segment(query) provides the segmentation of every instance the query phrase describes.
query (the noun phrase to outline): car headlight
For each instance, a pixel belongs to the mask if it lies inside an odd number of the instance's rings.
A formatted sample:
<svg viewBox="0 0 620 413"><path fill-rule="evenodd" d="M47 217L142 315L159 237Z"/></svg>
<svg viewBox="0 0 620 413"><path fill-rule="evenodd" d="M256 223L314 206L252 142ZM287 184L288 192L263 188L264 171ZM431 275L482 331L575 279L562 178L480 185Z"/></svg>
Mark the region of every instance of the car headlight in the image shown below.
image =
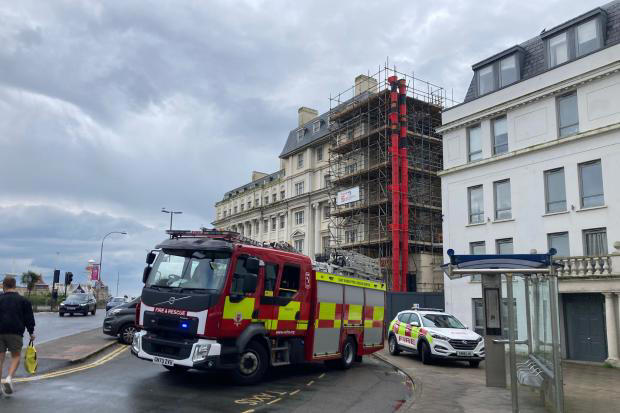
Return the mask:
<svg viewBox="0 0 620 413"><path fill-rule="evenodd" d="M481 335L477 340L478 343L482 341L483 341L483 337Z"/></svg>
<svg viewBox="0 0 620 413"><path fill-rule="evenodd" d="M438 333L431 332L431 336L436 339L447 341L449 341L449 338L445 336Z"/></svg>
<svg viewBox="0 0 620 413"><path fill-rule="evenodd" d="M60 305L61 306L65 306L65 302L61 302Z"/></svg>
<svg viewBox="0 0 620 413"><path fill-rule="evenodd" d="M114 315L118 314L121 310L122 309L113 309L108 312L109 315Z"/></svg>
<svg viewBox="0 0 620 413"><path fill-rule="evenodd" d="M194 362L199 362L204 360L207 358L210 348L211 344L201 344L197 345L193 355L192 360Z"/></svg>
<svg viewBox="0 0 620 413"><path fill-rule="evenodd" d="M132 349L135 353L139 353L141 346L141 341L140 343L141 337L141 335L139 334L134 334L133 340L132 343Z"/></svg>

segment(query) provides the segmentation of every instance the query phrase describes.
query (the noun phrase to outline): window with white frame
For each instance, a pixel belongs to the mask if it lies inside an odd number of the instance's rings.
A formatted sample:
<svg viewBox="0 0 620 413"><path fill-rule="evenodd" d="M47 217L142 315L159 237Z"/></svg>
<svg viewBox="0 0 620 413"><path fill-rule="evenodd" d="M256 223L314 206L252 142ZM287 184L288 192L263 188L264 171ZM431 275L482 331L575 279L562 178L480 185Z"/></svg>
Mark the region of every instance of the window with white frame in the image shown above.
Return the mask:
<svg viewBox="0 0 620 413"><path fill-rule="evenodd" d="M500 239L496 240L496 253L501 255L506 254L513 254L513 242L512 238L507 238L505 239Z"/></svg>
<svg viewBox="0 0 620 413"><path fill-rule="evenodd" d="M330 245L330 236L325 236L321 238L323 239L322 240L323 252L326 253L328 252Z"/></svg>
<svg viewBox="0 0 620 413"><path fill-rule="evenodd" d="M601 44L598 27L598 20L594 19L581 24L576 29L576 54L578 57L587 54L600 48L600 44Z"/></svg>
<svg viewBox="0 0 620 413"><path fill-rule="evenodd" d="M501 117L497 118L492 121L493 143L493 153L496 155L508 152L508 144L507 123L507 119L505 115Z"/></svg>
<svg viewBox="0 0 620 413"><path fill-rule="evenodd" d="M304 164L304 155L305 154L301 153L297 155L297 168L299 169L303 168Z"/></svg>
<svg viewBox="0 0 620 413"><path fill-rule="evenodd" d="M500 87L504 87L517 81L519 77L517 56L518 55L514 54L499 61L499 66L500 68L499 73L499 77Z"/></svg>
<svg viewBox="0 0 620 413"><path fill-rule="evenodd" d="M285 190L281 190L280 193L280 200L284 200L285 198Z"/></svg>
<svg viewBox="0 0 620 413"><path fill-rule="evenodd" d="M357 167L356 163L350 163L352 164L345 165L344 170L345 175L352 174L356 172L356 167Z"/></svg>
<svg viewBox="0 0 620 413"><path fill-rule="evenodd" d="M263 222L263 232L266 233L269 231L269 223L268 219L265 219Z"/></svg>
<svg viewBox="0 0 620 413"><path fill-rule="evenodd" d="M472 187L468 188L469 219L469 223L472 224L483 223L484 221L483 189L482 185Z"/></svg>
<svg viewBox="0 0 620 413"><path fill-rule="evenodd" d="M478 126L471 127L467 129L468 153L468 159L470 162L482 159L482 153L481 130L481 125L476 125Z"/></svg>
<svg viewBox="0 0 620 413"><path fill-rule="evenodd" d="M330 207L329 205L325 205L323 208L323 219L326 220L330 218Z"/></svg>
<svg viewBox="0 0 620 413"><path fill-rule="evenodd" d="M304 134L304 130L303 129L299 129L297 132L297 140L300 141L302 140Z"/></svg>
<svg viewBox="0 0 620 413"><path fill-rule="evenodd" d="M295 240L294 241L294 249L297 251L301 253L303 253L304 249L304 240L302 239L297 239Z"/></svg>
<svg viewBox="0 0 620 413"><path fill-rule="evenodd" d="M606 232L606 228L597 228L595 229L591 229L583 230L583 235L584 255L589 256L603 256L608 254L607 239Z"/></svg>
<svg viewBox="0 0 620 413"><path fill-rule="evenodd" d="M568 232L560 232L556 233L551 233L547 235L548 241L548 249L554 248L557 251L556 256L561 257L566 257L570 256L569 243L569 236Z"/></svg>
<svg viewBox="0 0 620 413"><path fill-rule="evenodd" d="M268 205L269 203L269 196L265 196L264 199L263 205Z"/></svg>
<svg viewBox="0 0 620 413"><path fill-rule="evenodd" d="M295 183L295 195L302 195L304 192L304 181L300 181L300 182Z"/></svg>
<svg viewBox="0 0 620 413"><path fill-rule="evenodd" d="M322 161L323 159L323 145L316 147L315 151L316 155L316 161Z"/></svg>
<svg viewBox="0 0 620 413"><path fill-rule="evenodd" d="M605 205L604 204L604 196L602 174L601 160L597 160L579 164L579 177L581 200L581 208L587 208Z"/></svg>
<svg viewBox="0 0 620 413"><path fill-rule="evenodd" d="M577 133L579 129L579 125L577 101L577 95L575 91L557 98L559 132L560 138Z"/></svg>
<svg viewBox="0 0 620 413"><path fill-rule="evenodd" d="M286 215L280 215L280 229L284 229L285 228L286 220Z"/></svg>
<svg viewBox="0 0 620 413"><path fill-rule="evenodd" d="M350 230L345 230L345 243L354 243L356 240L356 230L354 229L348 229Z"/></svg>
<svg viewBox="0 0 620 413"><path fill-rule="evenodd" d="M324 188L327 188L329 186L330 182L330 176L331 175L328 174L324 175Z"/></svg>
<svg viewBox="0 0 620 413"><path fill-rule="evenodd" d="M296 211L294 214L295 221L295 225L302 225L304 222L304 211Z"/></svg>
<svg viewBox="0 0 620 413"><path fill-rule="evenodd" d="M490 92L496 88L494 87L495 81L494 74L493 65L488 65L478 70L478 95L481 96Z"/></svg>
<svg viewBox="0 0 620 413"><path fill-rule="evenodd" d="M320 129L320 121L317 121L313 123L313 133L315 133L319 131Z"/></svg>
<svg viewBox="0 0 620 413"><path fill-rule="evenodd" d="M569 60L569 50L568 37L567 32L564 32L552 37L548 41L548 55L549 67L553 67L557 65L561 64Z"/></svg>
<svg viewBox="0 0 620 413"><path fill-rule="evenodd" d="M470 254L475 255L482 255L486 254L486 246L485 241L479 241L475 242L471 242L469 246L470 252ZM472 274L470 281L480 281L481 279L481 275L479 274Z"/></svg>
<svg viewBox="0 0 620 413"><path fill-rule="evenodd" d="M277 227L277 219L276 217L272 217L271 220L271 229L272 231L276 231Z"/></svg>
<svg viewBox="0 0 620 413"><path fill-rule="evenodd" d="M508 219L512 218L511 209L511 198L510 179L494 182L495 217L496 220Z"/></svg>
<svg viewBox="0 0 620 413"><path fill-rule="evenodd" d="M275 202L273 203L277 202L277 193L273 193L272 196L272 202Z"/></svg>
<svg viewBox="0 0 620 413"><path fill-rule="evenodd" d="M545 193L546 213L550 213L566 211L566 194L565 187L564 168L556 168L558 169L549 170L544 172L545 182Z"/></svg>

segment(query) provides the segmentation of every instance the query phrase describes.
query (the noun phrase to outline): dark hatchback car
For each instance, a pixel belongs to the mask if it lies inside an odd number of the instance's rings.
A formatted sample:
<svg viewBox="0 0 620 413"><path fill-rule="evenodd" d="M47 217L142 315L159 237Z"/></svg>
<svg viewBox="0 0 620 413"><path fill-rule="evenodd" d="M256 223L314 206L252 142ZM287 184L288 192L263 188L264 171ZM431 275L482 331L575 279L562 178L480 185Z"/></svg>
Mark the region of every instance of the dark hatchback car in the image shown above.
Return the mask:
<svg viewBox="0 0 620 413"><path fill-rule="evenodd" d="M141 301L139 297L129 302L112 309L108 312L103 323L103 332L108 335L118 337L121 342L127 344L131 344L133 340L133 335L137 330L135 324L135 318L136 306Z"/></svg>
<svg viewBox="0 0 620 413"><path fill-rule="evenodd" d="M95 316L96 310L96 301L93 295L85 293L77 293L69 296L65 301L61 302L59 309L59 316L62 317L66 314L72 315L75 314L81 314L85 316L89 313Z"/></svg>

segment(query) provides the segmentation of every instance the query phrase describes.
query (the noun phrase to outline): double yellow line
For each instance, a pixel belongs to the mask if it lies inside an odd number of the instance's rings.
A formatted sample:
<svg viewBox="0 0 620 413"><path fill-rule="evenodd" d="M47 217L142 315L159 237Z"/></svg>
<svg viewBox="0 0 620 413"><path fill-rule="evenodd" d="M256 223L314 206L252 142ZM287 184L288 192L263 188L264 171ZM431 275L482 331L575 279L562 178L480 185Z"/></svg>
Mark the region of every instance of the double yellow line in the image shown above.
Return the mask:
<svg viewBox="0 0 620 413"><path fill-rule="evenodd" d="M94 368L102 365L112 360L128 350L129 347L124 345L118 345L118 347L108 354L91 363L76 367L52 372L36 376L21 378L17 378L12 381L19 383L36 381L58 377Z"/></svg>

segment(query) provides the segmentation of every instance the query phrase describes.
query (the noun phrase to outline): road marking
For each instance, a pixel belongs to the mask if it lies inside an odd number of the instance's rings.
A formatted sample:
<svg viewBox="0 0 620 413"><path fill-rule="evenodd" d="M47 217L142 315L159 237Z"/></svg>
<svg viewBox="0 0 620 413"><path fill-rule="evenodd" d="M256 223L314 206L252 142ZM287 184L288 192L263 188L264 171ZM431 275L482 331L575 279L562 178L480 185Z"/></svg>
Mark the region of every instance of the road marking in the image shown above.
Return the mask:
<svg viewBox="0 0 620 413"><path fill-rule="evenodd" d="M243 413L252 413L256 411L254 409L250 409L242 412Z"/></svg>
<svg viewBox="0 0 620 413"><path fill-rule="evenodd" d="M267 403L268 405L272 405L270 404L276 403L282 400L282 398L278 398L276 399L275 399Z"/></svg>
<svg viewBox="0 0 620 413"><path fill-rule="evenodd" d="M322 379L325 375L325 373L323 373L317 378Z"/></svg>
<svg viewBox="0 0 620 413"><path fill-rule="evenodd" d="M71 368L66 369L43 374L38 376L27 377L23 378L16 378L14 381L17 383L37 381L46 379L58 377L78 372L97 367L106 363L112 360L117 357L124 352L130 348L127 346L123 346L116 349L99 359L88 364L82 366Z"/></svg>
<svg viewBox="0 0 620 413"><path fill-rule="evenodd" d="M311 386L314 382L314 380L311 381L306 384L307 386Z"/></svg>
<svg viewBox="0 0 620 413"><path fill-rule="evenodd" d="M291 396L296 394L301 391L299 390L301 389L298 389L294 391L289 393L290 396L291 394Z"/></svg>

